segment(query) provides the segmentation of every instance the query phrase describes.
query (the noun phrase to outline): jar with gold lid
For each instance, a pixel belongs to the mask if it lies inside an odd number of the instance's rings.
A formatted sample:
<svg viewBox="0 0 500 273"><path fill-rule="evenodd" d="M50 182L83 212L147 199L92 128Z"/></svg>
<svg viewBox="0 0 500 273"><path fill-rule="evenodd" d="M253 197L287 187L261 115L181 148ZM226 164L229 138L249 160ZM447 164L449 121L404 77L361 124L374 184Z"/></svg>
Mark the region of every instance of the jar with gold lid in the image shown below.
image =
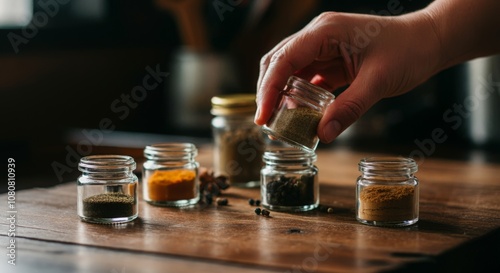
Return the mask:
<svg viewBox="0 0 500 273"><path fill-rule="evenodd" d="M212 107L211 112L214 116L211 123L214 143L214 174L227 176L231 185L238 187L258 187L260 184L260 170L262 166L262 157L265 147L264 135L258 126L254 124L253 120L256 109L255 94L232 94L228 95L215 96L211 99Z"/></svg>

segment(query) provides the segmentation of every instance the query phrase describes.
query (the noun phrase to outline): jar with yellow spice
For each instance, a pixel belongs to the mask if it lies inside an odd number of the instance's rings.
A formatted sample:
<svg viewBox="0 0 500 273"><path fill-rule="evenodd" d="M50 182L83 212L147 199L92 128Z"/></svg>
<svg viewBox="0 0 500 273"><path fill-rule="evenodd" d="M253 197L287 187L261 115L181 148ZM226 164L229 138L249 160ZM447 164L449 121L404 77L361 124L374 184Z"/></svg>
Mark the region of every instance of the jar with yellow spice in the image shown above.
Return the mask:
<svg viewBox="0 0 500 273"><path fill-rule="evenodd" d="M143 177L142 181L143 195L143 199L147 202L153 205L164 206L183 206L195 204L199 201L199 179L198 175L199 163L194 159L197 155L197 150L194 144L188 143L165 143L146 146L144 154L147 160L143 166Z"/></svg>

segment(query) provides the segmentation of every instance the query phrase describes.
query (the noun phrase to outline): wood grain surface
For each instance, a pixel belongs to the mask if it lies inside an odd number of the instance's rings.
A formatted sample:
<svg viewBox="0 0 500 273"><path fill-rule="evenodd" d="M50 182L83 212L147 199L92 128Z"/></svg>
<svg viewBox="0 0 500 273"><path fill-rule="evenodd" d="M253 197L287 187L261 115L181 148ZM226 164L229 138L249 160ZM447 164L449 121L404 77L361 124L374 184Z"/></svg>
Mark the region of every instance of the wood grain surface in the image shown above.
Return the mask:
<svg viewBox="0 0 500 273"><path fill-rule="evenodd" d="M79 256L85 261L103 263L98 272L121 272L123 267L133 272L165 272L165 266L171 266L172 272L248 272L261 271L298 272L375 272L415 268L433 271L440 268L440 257L444 257L458 249L465 253L470 242L487 239L490 234L497 234L500 227L500 166L474 162L427 159L420 166L417 175L420 181L420 221L415 225L403 228L385 228L362 225L355 220L354 210L355 182L358 175L357 164L361 158L374 155L341 150L318 150L318 165L322 204L333 207L334 213L314 211L302 213L287 213L271 212L270 218L254 214L255 207L248 204L248 198L260 199L259 189L230 188L222 194L229 199L229 206L199 205L187 208L173 208L155 207L140 201L139 218L132 223L121 225L100 225L81 222L76 213L76 183L70 182L51 188L40 188L16 192L17 216L16 238L19 251L19 264L26 263L32 266L38 253L38 260L50 256L56 268L74 267L73 272L80 272L82 262ZM0 241L3 246L7 244L7 210L1 210ZM211 166L211 147L201 147L198 159L202 166ZM70 257L49 254L39 250L45 247L71 253ZM454 264L467 266L469 262L458 260ZM5 193L0 199L7 200Z"/></svg>

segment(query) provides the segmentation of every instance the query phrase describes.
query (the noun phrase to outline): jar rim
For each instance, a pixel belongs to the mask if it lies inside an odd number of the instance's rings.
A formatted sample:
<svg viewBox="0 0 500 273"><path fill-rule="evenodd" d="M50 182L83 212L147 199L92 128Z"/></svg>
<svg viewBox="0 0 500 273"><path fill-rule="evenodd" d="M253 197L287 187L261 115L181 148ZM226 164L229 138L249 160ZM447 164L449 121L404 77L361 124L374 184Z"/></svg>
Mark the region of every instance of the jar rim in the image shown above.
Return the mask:
<svg viewBox="0 0 500 273"><path fill-rule="evenodd" d="M295 164L312 163L316 161L317 157L315 153L311 151L307 151L299 149L292 147L276 147L274 148L270 148L266 151L264 153L263 157L263 161L267 163L284 164Z"/></svg>
<svg viewBox="0 0 500 273"><path fill-rule="evenodd" d="M144 155L147 159L156 160L169 160L189 159L195 157L197 154L197 149L195 145L191 143L184 143L178 142L180 143L159 143L146 146L144 150Z"/></svg>
<svg viewBox="0 0 500 273"><path fill-rule="evenodd" d="M335 97L332 93L325 89L317 85L315 85L306 80L293 75L291 76L290 76L287 82L287 85L292 86L299 89L306 89L311 92L320 97L321 100L327 102L327 104L332 103L335 98Z"/></svg>
<svg viewBox="0 0 500 273"><path fill-rule="evenodd" d="M136 169L136 163L134 159L130 156L122 155L90 155L90 156L81 157L78 167L80 171L88 173L107 172L131 172Z"/></svg>
<svg viewBox="0 0 500 273"><path fill-rule="evenodd" d="M381 157L368 157L361 159L358 164L359 168L359 171L363 172L380 171L392 171L396 172L401 171L408 171L414 173L418 171L418 166L415 160L411 158L399 157L393 157L389 156L385 157L383 156Z"/></svg>

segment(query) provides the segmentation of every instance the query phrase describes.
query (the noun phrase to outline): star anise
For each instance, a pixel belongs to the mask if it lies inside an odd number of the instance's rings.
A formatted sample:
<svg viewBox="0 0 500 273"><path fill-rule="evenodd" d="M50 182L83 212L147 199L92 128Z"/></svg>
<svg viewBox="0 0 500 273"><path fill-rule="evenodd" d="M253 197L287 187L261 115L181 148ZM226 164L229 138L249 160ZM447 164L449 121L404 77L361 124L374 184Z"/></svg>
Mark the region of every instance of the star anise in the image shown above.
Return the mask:
<svg viewBox="0 0 500 273"><path fill-rule="evenodd" d="M200 180L200 201L208 204L212 204L214 196L220 196L222 190L225 190L230 187L227 176L221 175L215 176L213 170L209 170L205 168L201 169L199 178Z"/></svg>

